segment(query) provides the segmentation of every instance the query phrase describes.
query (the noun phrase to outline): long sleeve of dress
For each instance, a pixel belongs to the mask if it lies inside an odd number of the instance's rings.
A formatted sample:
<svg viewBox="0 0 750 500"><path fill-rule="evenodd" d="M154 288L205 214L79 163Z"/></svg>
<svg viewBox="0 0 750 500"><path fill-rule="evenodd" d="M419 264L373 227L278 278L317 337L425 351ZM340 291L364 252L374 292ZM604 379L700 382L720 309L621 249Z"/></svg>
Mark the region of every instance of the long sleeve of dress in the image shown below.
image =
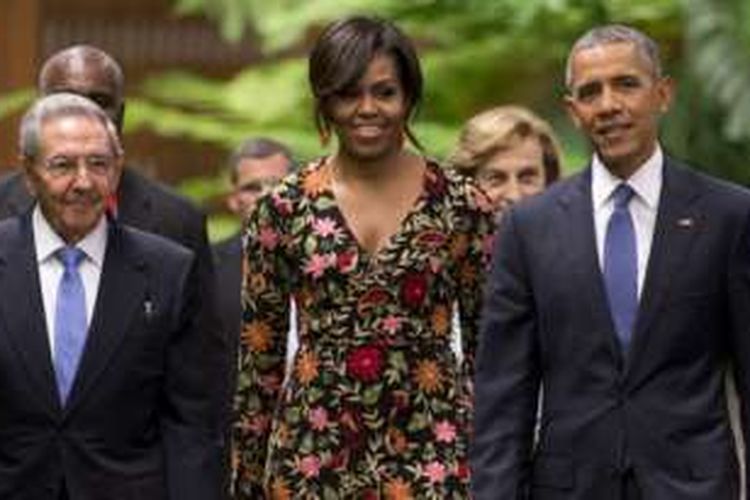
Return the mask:
<svg viewBox="0 0 750 500"><path fill-rule="evenodd" d="M474 184L467 184L466 208L458 212L459 216L458 231L454 239L454 255L459 255L458 268L458 300L461 329L463 360L463 371L466 375L468 384L472 384L474 369L474 363L478 342L479 321L491 245L495 226L491 212L489 201L484 194Z"/></svg>
<svg viewBox="0 0 750 500"><path fill-rule="evenodd" d="M284 377L287 334L289 327L289 298L288 231L284 225L287 203L279 190L260 201L244 232L243 280L242 301L243 305L242 328L238 358L238 378L234 406L233 443L234 494L236 499L264 498L263 485L264 471L273 414L279 398Z"/></svg>

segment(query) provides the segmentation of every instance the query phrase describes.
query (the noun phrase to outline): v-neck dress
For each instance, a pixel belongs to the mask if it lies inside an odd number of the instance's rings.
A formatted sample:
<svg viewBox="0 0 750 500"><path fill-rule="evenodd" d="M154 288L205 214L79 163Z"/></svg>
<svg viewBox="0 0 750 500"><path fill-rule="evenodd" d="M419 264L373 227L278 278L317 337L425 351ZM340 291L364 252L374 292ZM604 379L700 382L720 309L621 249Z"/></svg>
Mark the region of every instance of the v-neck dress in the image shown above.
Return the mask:
<svg viewBox="0 0 750 500"><path fill-rule="evenodd" d="M471 406L470 382L477 339L477 322L493 223L488 200L472 183L427 161L421 195L398 229L378 251L370 255L361 248L336 203L331 187L331 169L324 161L316 161L292 176L260 201L244 232L243 330L240 343L238 388L235 401L234 456L236 498L360 499L448 499L468 497L467 437ZM299 346L290 375L285 379L285 350L289 321L290 297L298 304ZM461 365L452 348L452 316L456 303L460 314L463 358Z"/></svg>

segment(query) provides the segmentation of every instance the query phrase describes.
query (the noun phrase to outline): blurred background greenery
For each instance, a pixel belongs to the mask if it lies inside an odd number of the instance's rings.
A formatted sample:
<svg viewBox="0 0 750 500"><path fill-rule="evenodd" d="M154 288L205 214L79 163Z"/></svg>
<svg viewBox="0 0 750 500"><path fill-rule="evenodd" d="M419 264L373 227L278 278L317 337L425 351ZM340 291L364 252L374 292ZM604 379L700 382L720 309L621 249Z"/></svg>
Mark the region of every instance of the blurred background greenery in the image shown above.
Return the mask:
<svg viewBox="0 0 750 500"><path fill-rule="evenodd" d="M146 130L166 138L175 137L213 144L228 151L251 134L269 136L290 144L300 162L324 153L312 125L311 104L306 77L306 53L319 30L332 19L355 13L373 14L392 19L417 41L424 65L426 93L414 127L429 156L442 158L451 150L462 122L482 108L514 102L528 106L552 122L561 137L565 151L565 171L569 173L585 165L588 149L567 119L561 104L563 68L568 49L576 37L593 25L619 21L640 27L660 42L667 71L679 82L677 99L663 126L664 145L669 152L721 177L750 186L750 3L746 0L274 0L172 0L177 15L207 17L227 42L238 42L251 30L260 44L261 60L228 78L209 78L197 72L173 71L151 73L128 98L126 134ZM227 188L220 164L205 169L213 174L182 179L178 188L199 202L218 198ZM0 118L26 106L33 93L26 88L0 96ZM234 230L236 222L214 210L210 234L216 239Z"/></svg>

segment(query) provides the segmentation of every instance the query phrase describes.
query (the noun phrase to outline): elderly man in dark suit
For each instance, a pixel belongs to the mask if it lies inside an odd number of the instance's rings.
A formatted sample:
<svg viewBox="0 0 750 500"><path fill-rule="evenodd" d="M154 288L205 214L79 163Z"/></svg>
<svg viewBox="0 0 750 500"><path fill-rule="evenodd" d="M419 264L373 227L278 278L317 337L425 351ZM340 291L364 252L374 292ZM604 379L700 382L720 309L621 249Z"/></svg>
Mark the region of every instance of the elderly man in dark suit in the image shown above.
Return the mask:
<svg viewBox="0 0 750 500"><path fill-rule="evenodd" d="M750 195L745 189L704 176L663 153L658 141L658 122L671 103L673 83L662 74L657 47L647 36L629 27L613 25L593 29L575 42L568 61L566 102L571 116L593 145L594 153L589 169L550 188L545 194L513 207L504 217L495 246L484 311L476 377L475 435L471 455L473 493L477 500L515 499L628 500L737 500L740 482L724 394L725 372L732 361L745 420L750 389ZM538 440L534 444L534 427L540 385L544 392Z"/></svg>
<svg viewBox="0 0 750 500"><path fill-rule="evenodd" d="M37 101L23 119L21 129L21 156L28 185L37 202L29 212L0 222L0 415L0 498L11 500L91 500L95 499L202 500L219 498L219 457L215 439L217 415L211 387L218 352L200 329L205 305L200 302L194 252L164 238L131 228L105 215L107 199L115 191L121 175L122 152L116 131L105 113L87 98L60 92Z"/></svg>

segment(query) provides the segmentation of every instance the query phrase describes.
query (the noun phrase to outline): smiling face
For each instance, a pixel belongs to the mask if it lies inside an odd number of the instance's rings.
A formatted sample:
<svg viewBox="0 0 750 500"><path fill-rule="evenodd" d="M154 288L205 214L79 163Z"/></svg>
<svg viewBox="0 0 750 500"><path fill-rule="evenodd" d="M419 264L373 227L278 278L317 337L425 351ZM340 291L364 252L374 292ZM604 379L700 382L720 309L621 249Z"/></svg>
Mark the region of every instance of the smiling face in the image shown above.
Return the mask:
<svg viewBox="0 0 750 500"><path fill-rule="evenodd" d="M30 190L34 194L45 217L56 232L68 243L75 243L87 235L104 215L106 198L116 191L121 167L121 157L116 155L108 132L104 123L92 117L81 115L51 117L42 124L40 132L40 153L37 158L27 160L25 167Z"/></svg>
<svg viewBox="0 0 750 500"><path fill-rule="evenodd" d="M368 162L381 160L397 153L402 148L404 130L409 112L407 99L393 57L379 53L370 62L365 73L356 84L331 97L327 114L339 141L339 155L353 160Z"/></svg>
<svg viewBox="0 0 750 500"><path fill-rule="evenodd" d="M582 49L575 53L571 61L571 74L570 93L566 98L567 108L576 126L586 134L603 163L614 174L622 178L627 178L652 155L656 147L658 136L658 124L660 116L668 110L672 95L672 84L669 79L654 74L654 69L631 42L615 42Z"/></svg>

